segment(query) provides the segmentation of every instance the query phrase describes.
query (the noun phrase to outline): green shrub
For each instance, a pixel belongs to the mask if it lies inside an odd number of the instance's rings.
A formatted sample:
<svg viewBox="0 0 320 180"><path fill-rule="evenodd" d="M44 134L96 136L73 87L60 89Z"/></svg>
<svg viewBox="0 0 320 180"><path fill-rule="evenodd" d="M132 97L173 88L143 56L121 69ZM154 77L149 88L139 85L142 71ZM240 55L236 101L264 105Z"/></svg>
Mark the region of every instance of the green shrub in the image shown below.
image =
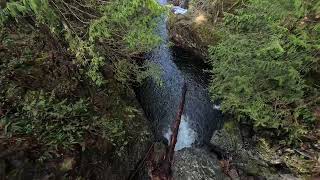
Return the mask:
<svg viewBox="0 0 320 180"><path fill-rule="evenodd" d="M211 46L209 50L212 67L213 79L210 86L210 90L213 100L222 99L222 110L235 113L239 118L248 117L252 120L256 130L263 129L271 129L277 137L285 140L285 143L291 144L297 142L306 133L308 128L312 128L312 124L315 120L312 114L312 109L319 101L319 85L310 82L307 78L311 73L319 73L319 58L316 54L320 49L320 35L316 29L319 24L318 20L312 23L306 20L306 18L314 19L317 13L312 5L314 1L294 0L272 0L268 1L264 0L250 0L232 14L225 13L224 22L219 28L222 40L216 46Z"/></svg>
<svg viewBox="0 0 320 180"><path fill-rule="evenodd" d="M20 0L16 1L7 2L5 8L0 10L0 26L10 23L7 18L13 18L19 23L27 23L22 18L26 16L34 17L37 27L48 28L52 34L69 45L69 50L77 59L76 63L82 66L81 69L94 81L96 85L101 85L105 83L101 73L101 70L105 64L111 64L119 61L123 61L132 65L139 66L134 62L133 58L153 49L160 42L161 38L156 34L155 29L160 16L165 11L155 0L123 0L111 1L107 3L99 2L94 3L90 0L72 1L67 2L54 0L53 1L43 0ZM134 74L133 79L139 79L144 76L138 76L144 71L139 71ZM71 10L76 8L76 11ZM147 73L150 75L154 73Z"/></svg>
<svg viewBox="0 0 320 180"><path fill-rule="evenodd" d="M74 17L63 17L61 13L65 11L67 6L60 3L63 1L31 0L7 1L6 8L0 10L1 25L0 64L0 134L5 136L4 141L22 137L29 137L37 139L36 145L40 144L44 154L73 150L80 145L85 148L87 137L96 136L113 145L113 153L121 154L131 137L136 135L129 126L133 126L131 121L137 113L128 107L130 100L121 98L128 97L128 86L132 83L141 82L158 70L153 64L146 63L140 66L134 59L158 44L159 38L154 32L159 16L163 10L154 0L142 1L134 1L122 0L105 3L90 4L90 9L86 9L85 14L89 13L95 15L87 19L90 23L85 25ZM104 66L113 67L113 71L106 74L116 74L109 76L106 82L101 73ZM78 1L68 1L68 6L77 7ZM89 5L91 0L82 0L83 5ZM111 36L103 34L111 31ZM80 12L79 17L83 18Z"/></svg>
<svg viewBox="0 0 320 180"><path fill-rule="evenodd" d="M4 117L0 120L7 126L5 135L9 136L12 135L30 135L36 137L38 141L49 147L56 149L59 147L64 149L71 148L76 144L80 144L83 140L83 136L94 118L90 117L90 113L88 111L88 105L86 101L81 99L75 102L68 102L67 99L61 101L57 100L53 93L49 94L39 91L30 91L25 95L24 99L21 103L20 107L16 108L20 111Z"/></svg>

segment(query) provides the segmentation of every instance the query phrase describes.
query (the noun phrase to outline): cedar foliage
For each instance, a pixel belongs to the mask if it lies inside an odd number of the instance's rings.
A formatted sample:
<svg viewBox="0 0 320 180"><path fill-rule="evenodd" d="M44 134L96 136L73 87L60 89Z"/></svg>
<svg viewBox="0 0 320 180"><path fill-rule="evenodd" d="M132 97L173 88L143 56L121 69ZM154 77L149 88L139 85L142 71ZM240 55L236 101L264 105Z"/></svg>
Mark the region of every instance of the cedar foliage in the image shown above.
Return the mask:
<svg viewBox="0 0 320 180"><path fill-rule="evenodd" d="M58 150L66 151L73 150L77 147L82 146L85 150L85 137L89 134L98 136L112 143L117 153L121 153L129 140L129 136L127 132L129 128L127 123L131 121L135 117L138 112L135 108L125 102L122 98L127 96L124 86L114 80L109 78L107 83L101 86L95 86L87 76L79 71L78 66L71 61L76 59L69 53L61 53L55 46L56 42L41 31L32 29L28 25L24 26L14 26L3 29L0 56L0 135L2 139L0 141L0 148L4 142L9 142L13 139L27 136L35 139L35 144L41 144L45 150L44 155L41 159L49 158L47 152L52 153L54 158L58 154Z"/></svg>
<svg viewBox="0 0 320 180"><path fill-rule="evenodd" d="M158 5L156 1L152 0L139 0L129 1L131 0L103 1L93 2L89 0L76 1L52 0L54 1L42 0L20 0L6 3L6 7L0 10L0 25L4 25L11 22L13 17L18 22L26 16L35 21L37 27L46 27L56 36L67 43L69 51L75 55L78 64L82 66L88 76L99 86L104 83L100 70L106 64L111 64L120 61L125 61L136 65L132 58L152 49L160 42L160 38L154 32L158 19L163 11L162 7ZM137 71L133 73L133 79L140 79L139 74L149 67L140 69L136 67ZM132 71L129 68L127 72ZM116 73L118 69L114 69ZM149 75L153 75L152 71Z"/></svg>
<svg viewBox="0 0 320 180"><path fill-rule="evenodd" d="M128 105L124 99L129 93L128 85L141 82L146 78L156 74L157 69L154 65L146 63L138 64L135 60L141 57L141 54L149 51L159 43L160 39L154 32L159 18L164 9L153 0L125 0L107 1L73 0L68 1L60 0L14 0L1 4L0 13L0 107L0 135L5 138L0 144L14 138L27 136L35 138L37 144L41 144L46 151L59 156L59 151L70 150L80 146L85 149L85 139L86 135L98 136L111 142L119 155L132 136L127 131L133 127L131 120L139 113L135 108ZM106 79L101 73L106 71L110 75Z"/></svg>
<svg viewBox="0 0 320 180"><path fill-rule="evenodd" d="M250 0L241 2L238 9L231 13L224 13L224 21L219 28L219 34L221 39L217 45L209 47L210 61L213 67L212 74L213 79L209 87L213 100L222 99L222 109L235 114L240 119L249 118L257 131L267 130L272 133L272 137L279 139L281 144L296 144L304 136L315 127L316 121L312 110L319 105L319 78L320 68L319 54L320 48L320 2L311 0Z"/></svg>

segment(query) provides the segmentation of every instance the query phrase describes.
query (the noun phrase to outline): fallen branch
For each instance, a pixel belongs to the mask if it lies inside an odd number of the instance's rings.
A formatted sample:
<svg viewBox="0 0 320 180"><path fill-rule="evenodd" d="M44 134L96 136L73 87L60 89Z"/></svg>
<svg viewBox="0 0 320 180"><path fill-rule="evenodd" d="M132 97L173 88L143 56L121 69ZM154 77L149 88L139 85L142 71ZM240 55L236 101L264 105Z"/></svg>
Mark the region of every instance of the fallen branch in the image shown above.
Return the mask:
<svg viewBox="0 0 320 180"><path fill-rule="evenodd" d="M174 151L177 141L181 119L184 110L186 91L187 91L186 82L182 89L182 95L178 111L176 118L172 127L172 134L170 140L170 144L167 146L160 142L153 143L150 147L146 154L143 158L138 164L135 169L129 177L128 180L134 179L140 169L146 164L148 169L148 173L151 179L152 180L172 180L172 171L171 169L173 161Z"/></svg>
<svg viewBox="0 0 320 180"><path fill-rule="evenodd" d="M173 127L172 128L172 134L170 140L169 148L167 154L166 160L172 163L174 152L175 147L177 142L178 132L179 134L179 129L184 108L186 92L187 90L186 83L184 83L182 90L182 98L179 106L179 110Z"/></svg>
<svg viewBox="0 0 320 180"><path fill-rule="evenodd" d="M186 92L187 90L186 83L184 83L182 90L182 95L178 111L176 118L172 127L172 134L170 140L169 146L167 147L166 147L162 144L157 145L159 146L154 146L154 152L149 164L149 175L151 178L151 180L171 180L172 178L172 169L171 171L173 159L175 146L176 146L180 123L181 123L181 119L184 109Z"/></svg>

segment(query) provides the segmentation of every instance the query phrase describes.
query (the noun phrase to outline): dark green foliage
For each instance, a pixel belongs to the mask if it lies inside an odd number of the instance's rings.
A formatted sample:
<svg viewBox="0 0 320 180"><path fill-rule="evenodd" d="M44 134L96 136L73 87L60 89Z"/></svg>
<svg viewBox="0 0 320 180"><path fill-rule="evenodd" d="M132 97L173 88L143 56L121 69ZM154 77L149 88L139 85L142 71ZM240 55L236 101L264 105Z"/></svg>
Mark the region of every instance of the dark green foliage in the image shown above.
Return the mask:
<svg viewBox="0 0 320 180"><path fill-rule="evenodd" d="M46 176L55 179L77 179L69 176L80 176L79 171L87 176L93 176L90 169L97 168L97 162L93 160L94 165L90 164L88 169L80 168L84 158L82 153L93 152L106 157L98 157L99 165L105 165L109 169L109 161L122 161L119 157L127 153L131 146L149 140L148 127L144 124L145 120L137 109L137 102L129 100L135 95L129 87L132 83L139 83L154 73L157 69L152 64L134 61L157 45L161 39L155 34L154 29L163 10L154 0L127 0L105 1L81 0L14 0L1 2L0 15L0 149L1 153L0 164L0 180L4 172L7 179L29 178L26 174L41 179ZM121 172L127 169L119 166ZM129 157L134 160L139 157ZM105 172L98 172L106 176Z"/></svg>
<svg viewBox="0 0 320 180"><path fill-rule="evenodd" d="M50 6L48 0L23 0L19 1L14 1L8 2L6 3L6 7L4 9L0 9L0 26L3 26L6 22L8 18L12 17L17 18L21 16L32 15L36 18L38 24L39 23L46 24L50 27L53 32L59 28L59 20L54 11Z"/></svg>
<svg viewBox="0 0 320 180"><path fill-rule="evenodd" d="M213 78L210 88L213 99L222 99L222 110L234 112L239 118L244 116L250 118L257 129L272 129L275 136L279 137L289 144L297 142L312 126L315 121L313 115L313 107L319 103L319 83L306 78L312 73L319 74L319 65L320 35L318 29L320 19L315 17L320 14L314 1L294 0L251 0L245 3L233 14L225 14L225 20L220 29L221 40L219 44L210 48Z"/></svg>
<svg viewBox="0 0 320 180"><path fill-rule="evenodd" d="M99 7L103 16L95 21L93 23L90 27L89 36L90 40L108 41L114 45L120 45L118 50L132 54L149 51L160 41L160 37L156 36L154 29L156 28L158 20L163 11L162 7L158 5L157 1L151 0L121 0L113 2L109 5Z"/></svg>
<svg viewBox="0 0 320 180"><path fill-rule="evenodd" d="M67 102L67 100L63 100L61 101L57 100L54 94L46 94L42 92L30 91L25 96L19 107L17 107L18 112L7 116L1 119L1 123L6 124L6 135L28 135L35 136L39 142L43 143L51 148L57 149L58 148L71 148L76 144L80 144L83 140L83 136L94 118L92 118L88 110L87 102L81 100L74 102Z"/></svg>
<svg viewBox="0 0 320 180"><path fill-rule="evenodd" d="M29 26L14 26L18 27L13 34L9 28L3 28L0 58L0 80L1 84L0 91L0 135L8 138L20 136L29 136L34 138L48 150L68 149L72 149L77 145L83 144L85 135L92 130L100 130L104 127L101 123L97 123L102 117L102 115L94 111L90 98L86 93L86 89L82 90L83 82L87 79L77 72L74 66L69 66L62 63L70 62L70 56L67 54L60 54L51 44L52 39L46 39L47 35L40 31L32 32ZM121 109L116 103L115 108ZM109 138L113 139L111 132ZM104 118L105 121L112 119ZM28 45L33 43L33 47ZM80 91L85 94L80 95ZM98 133L102 133L102 130Z"/></svg>
<svg viewBox="0 0 320 180"><path fill-rule="evenodd" d="M18 23L25 16L31 16L35 21L38 27L46 27L58 38L63 39L69 46L69 50L76 56L78 64L83 66L82 68L85 72L97 85L101 85L105 82L100 72L105 64L111 64L119 61L123 61L138 66L132 58L148 51L155 47L160 42L160 38L155 34L155 30L158 20L164 9L154 0L119 0L105 3L101 2L93 2L89 0L73 1L68 2L57 0L50 1L46 0L20 0L6 3L6 8L0 10L0 26L8 23L7 18L14 18ZM145 76L139 76L142 71L137 71L132 78L140 79ZM130 68L126 71L130 73ZM126 70L122 68L121 72ZM155 73L149 73L150 76ZM118 69L115 69L116 74Z"/></svg>
<svg viewBox="0 0 320 180"><path fill-rule="evenodd" d="M156 68L148 63L139 65L133 59L150 50L159 43L160 39L155 33L154 29L163 10L154 0L122 0L103 2L95 2L88 0L76 1L18 0L6 2L6 7L0 10L1 35L0 33L0 133L7 141L18 136L35 138L47 151L68 150L81 146L85 148L85 136L98 136L112 144L116 153L121 153L131 137L141 132L134 132L128 133L133 127L131 120L139 113L133 106L126 104L129 92L128 87L131 83L142 82L145 78L155 74ZM102 71L109 75L106 79L102 76Z"/></svg>

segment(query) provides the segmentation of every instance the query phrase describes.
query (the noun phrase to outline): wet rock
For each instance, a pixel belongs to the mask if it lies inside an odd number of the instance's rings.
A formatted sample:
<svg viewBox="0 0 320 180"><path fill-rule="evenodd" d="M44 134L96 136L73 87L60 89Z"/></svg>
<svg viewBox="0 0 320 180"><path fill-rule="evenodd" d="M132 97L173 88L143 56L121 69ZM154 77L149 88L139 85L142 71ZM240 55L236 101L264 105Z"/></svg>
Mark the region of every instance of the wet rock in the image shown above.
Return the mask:
<svg viewBox="0 0 320 180"><path fill-rule="evenodd" d="M189 50L201 56L205 59L208 58L208 50L208 46L217 44L219 40L219 36L215 29L218 24L223 21L223 12L231 12L235 8L239 1L235 0L219 0L215 1L205 0L190 1L186 0L182 0L178 1L174 0L173 3L175 6L179 6L183 8L188 8L188 12L185 14L175 14L173 13L169 16L168 25L169 34L170 38L176 45Z"/></svg>
<svg viewBox="0 0 320 180"><path fill-rule="evenodd" d="M215 132L214 133L210 141L211 146L215 152L216 152L229 161L231 165L239 171L242 179L249 179L251 177L262 179L274 180L291 179L298 179L292 175L288 174L282 174L279 172L272 166L274 164L270 161L267 161L262 155L258 148L254 144L253 139L248 139L248 137L243 137L242 134L248 134L246 133L242 133L238 125L234 122L227 122L224 126L224 128ZM251 142L251 145L246 142ZM248 130L247 128L243 130Z"/></svg>
<svg viewBox="0 0 320 180"><path fill-rule="evenodd" d="M241 150L243 146L241 138L240 133L237 131L231 133L226 130L227 129L223 129L221 130L215 131L210 141L211 145L218 148L226 154L228 154L236 152L239 150Z"/></svg>
<svg viewBox="0 0 320 180"><path fill-rule="evenodd" d="M180 4L181 7L185 9L187 9L189 6L189 1L191 0L182 0Z"/></svg>
<svg viewBox="0 0 320 180"><path fill-rule="evenodd" d="M178 46L190 50L205 59L208 55L207 50L209 45L217 41L214 29L212 24L208 22L207 15L203 12L198 12L200 11L195 12L192 10L188 10L188 12L184 14L175 14L173 13L169 16L168 23L169 38Z"/></svg>
<svg viewBox="0 0 320 180"><path fill-rule="evenodd" d="M269 168L267 163L263 161L259 154L253 149L246 149L245 145L244 145L242 140L240 131L237 129L229 130L223 129L215 132L210 142L214 149L216 149L230 159L235 166L239 169L243 170L245 173L253 175L260 175L267 176L271 174L272 170Z"/></svg>
<svg viewBox="0 0 320 180"><path fill-rule="evenodd" d="M220 180L229 179L223 173L219 165L219 162L216 156L203 149L191 148L187 148L180 151L175 152L173 170L173 175L175 180L203 180L201 179L210 180Z"/></svg>

